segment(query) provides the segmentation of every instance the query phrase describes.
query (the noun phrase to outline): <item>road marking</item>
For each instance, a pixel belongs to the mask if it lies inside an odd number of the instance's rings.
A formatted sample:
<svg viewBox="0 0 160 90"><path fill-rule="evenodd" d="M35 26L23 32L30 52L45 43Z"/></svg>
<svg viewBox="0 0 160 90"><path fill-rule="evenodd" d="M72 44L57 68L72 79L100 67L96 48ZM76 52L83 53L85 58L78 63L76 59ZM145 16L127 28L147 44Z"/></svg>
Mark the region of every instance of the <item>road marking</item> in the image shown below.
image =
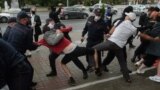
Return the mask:
<svg viewBox="0 0 160 90"><path fill-rule="evenodd" d="M120 75L118 76L117 76L105 79L101 80L93 81L95 82L90 82L76 86L64 89L62 90L73 90L83 88L94 85L106 82L118 79L123 77L124 76ZM145 69L145 71L147 71L155 68L153 67ZM136 73L136 71L135 71L130 74L131 75L137 74Z"/></svg>

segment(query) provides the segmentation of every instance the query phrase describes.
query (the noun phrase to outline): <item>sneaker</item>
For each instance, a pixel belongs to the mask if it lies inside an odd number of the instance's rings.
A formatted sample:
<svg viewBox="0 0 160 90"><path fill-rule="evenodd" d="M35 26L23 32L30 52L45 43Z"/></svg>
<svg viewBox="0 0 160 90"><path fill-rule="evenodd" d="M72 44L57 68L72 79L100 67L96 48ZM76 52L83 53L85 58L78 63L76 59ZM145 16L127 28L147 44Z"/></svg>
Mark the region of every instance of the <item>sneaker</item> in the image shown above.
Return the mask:
<svg viewBox="0 0 160 90"><path fill-rule="evenodd" d="M72 86L75 86L76 84L75 79L74 81L73 77L70 77L69 81L68 79L68 84Z"/></svg>
<svg viewBox="0 0 160 90"><path fill-rule="evenodd" d="M86 71L83 71L83 79L87 79L88 77L88 75Z"/></svg>
<svg viewBox="0 0 160 90"><path fill-rule="evenodd" d="M150 76L149 79L156 82L160 82L160 76L154 75L156 76Z"/></svg>
<svg viewBox="0 0 160 90"><path fill-rule="evenodd" d="M136 46L132 44L128 46L130 47L128 48L135 48Z"/></svg>
<svg viewBox="0 0 160 90"><path fill-rule="evenodd" d="M141 70L137 69L136 73L139 74L144 74L145 72L145 70Z"/></svg>
<svg viewBox="0 0 160 90"><path fill-rule="evenodd" d="M91 66L87 66L87 69L85 69L89 72L93 72L94 70Z"/></svg>
<svg viewBox="0 0 160 90"><path fill-rule="evenodd" d="M48 74L45 75L48 77L58 76L56 75L58 74L52 71Z"/></svg>
<svg viewBox="0 0 160 90"><path fill-rule="evenodd" d="M102 76L102 74L99 68L97 68L95 69L95 73L98 77Z"/></svg>
<svg viewBox="0 0 160 90"><path fill-rule="evenodd" d="M134 64L137 68L138 67L142 64L141 61L139 61Z"/></svg>
<svg viewBox="0 0 160 90"><path fill-rule="evenodd" d="M31 85L31 87L35 87L37 84L37 82L32 82Z"/></svg>
<svg viewBox="0 0 160 90"><path fill-rule="evenodd" d="M106 72L109 72L109 70L106 66L102 66L102 70Z"/></svg>

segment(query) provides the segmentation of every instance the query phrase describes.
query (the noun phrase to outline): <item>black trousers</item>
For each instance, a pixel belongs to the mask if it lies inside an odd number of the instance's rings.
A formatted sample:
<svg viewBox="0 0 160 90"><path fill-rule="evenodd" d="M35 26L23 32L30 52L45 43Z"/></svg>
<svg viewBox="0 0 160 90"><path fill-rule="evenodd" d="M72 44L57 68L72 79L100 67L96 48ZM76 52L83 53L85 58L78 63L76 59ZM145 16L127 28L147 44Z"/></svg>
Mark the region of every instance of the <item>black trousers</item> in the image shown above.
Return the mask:
<svg viewBox="0 0 160 90"><path fill-rule="evenodd" d="M51 52L49 56L49 61L51 69L53 73L57 74L55 60L56 62L56 58L60 55L53 52ZM85 71L87 70L85 68L81 61L77 58L75 58L72 60L73 62L80 70Z"/></svg>
<svg viewBox="0 0 160 90"><path fill-rule="evenodd" d="M138 56L140 59L140 55L141 55L145 54L146 48L147 50L148 42L141 42L141 43L137 48L134 53L134 56L132 57L136 58Z"/></svg>
<svg viewBox="0 0 160 90"><path fill-rule="evenodd" d="M110 64L114 59L116 55L115 55L114 51L110 51L112 50L108 51L108 53L106 57L104 59L102 65L105 66ZM123 49L124 57L126 62L127 62L127 58L126 45Z"/></svg>
<svg viewBox="0 0 160 90"><path fill-rule="evenodd" d="M34 38L35 42L37 42L39 37L39 34L34 34Z"/></svg>
<svg viewBox="0 0 160 90"><path fill-rule="evenodd" d="M118 46L114 43L108 40L95 46L93 48L97 50L98 51L106 50L113 51L114 52L116 57L117 57L119 64L120 65L123 76L125 79L130 79L130 78L127 65L123 50L123 49Z"/></svg>
<svg viewBox="0 0 160 90"><path fill-rule="evenodd" d="M16 66L8 72L7 79L7 83L9 87L10 90L30 90L31 82L32 74L30 65L24 61L22 62L21 62Z"/></svg>

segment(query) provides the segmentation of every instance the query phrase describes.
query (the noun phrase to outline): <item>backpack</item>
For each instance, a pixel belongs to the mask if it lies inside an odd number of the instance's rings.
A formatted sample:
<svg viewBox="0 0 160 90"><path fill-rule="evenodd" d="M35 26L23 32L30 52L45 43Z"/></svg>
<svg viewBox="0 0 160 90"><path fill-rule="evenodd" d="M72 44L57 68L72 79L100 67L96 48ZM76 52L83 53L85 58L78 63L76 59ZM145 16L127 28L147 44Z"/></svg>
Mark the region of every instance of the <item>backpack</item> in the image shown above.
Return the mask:
<svg viewBox="0 0 160 90"><path fill-rule="evenodd" d="M50 31L46 31L43 38L44 38L44 39L47 43L49 45L57 45L55 44L59 43L60 40L64 37L63 33L56 33L55 31L51 30Z"/></svg>

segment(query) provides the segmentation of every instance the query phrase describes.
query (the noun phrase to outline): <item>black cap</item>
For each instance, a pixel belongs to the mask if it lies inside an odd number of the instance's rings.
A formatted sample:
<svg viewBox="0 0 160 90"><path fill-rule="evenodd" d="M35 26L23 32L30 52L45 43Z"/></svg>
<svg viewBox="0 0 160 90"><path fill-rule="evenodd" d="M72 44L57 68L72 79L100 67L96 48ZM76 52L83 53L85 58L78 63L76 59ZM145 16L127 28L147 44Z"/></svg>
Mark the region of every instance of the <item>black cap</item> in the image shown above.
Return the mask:
<svg viewBox="0 0 160 90"><path fill-rule="evenodd" d="M12 17L8 19L8 23L17 22L16 17Z"/></svg>
<svg viewBox="0 0 160 90"><path fill-rule="evenodd" d="M101 9L100 8L96 8L94 11L95 15L99 15L100 17L101 13Z"/></svg>
<svg viewBox="0 0 160 90"><path fill-rule="evenodd" d="M24 11L20 11L17 15L17 19L28 18L30 18L30 16Z"/></svg>

